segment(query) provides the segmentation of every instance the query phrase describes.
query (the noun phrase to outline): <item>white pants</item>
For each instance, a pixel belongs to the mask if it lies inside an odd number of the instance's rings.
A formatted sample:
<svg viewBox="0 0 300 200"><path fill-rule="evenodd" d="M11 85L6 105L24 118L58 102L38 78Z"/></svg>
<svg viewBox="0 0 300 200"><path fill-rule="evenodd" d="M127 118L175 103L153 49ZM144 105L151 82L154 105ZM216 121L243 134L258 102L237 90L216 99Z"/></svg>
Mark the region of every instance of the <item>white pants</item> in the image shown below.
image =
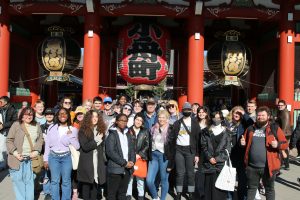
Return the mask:
<svg viewBox="0 0 300 200"><path fill-rule="evenodd" d="M127 191L126 196L132 196L132 191L133 179L135 178L137 182L137 186L138 194L139 197L144 197L144 182L145 182L143 178L140 178L135 176L131 176L128 186L128 187Z"/></svg>

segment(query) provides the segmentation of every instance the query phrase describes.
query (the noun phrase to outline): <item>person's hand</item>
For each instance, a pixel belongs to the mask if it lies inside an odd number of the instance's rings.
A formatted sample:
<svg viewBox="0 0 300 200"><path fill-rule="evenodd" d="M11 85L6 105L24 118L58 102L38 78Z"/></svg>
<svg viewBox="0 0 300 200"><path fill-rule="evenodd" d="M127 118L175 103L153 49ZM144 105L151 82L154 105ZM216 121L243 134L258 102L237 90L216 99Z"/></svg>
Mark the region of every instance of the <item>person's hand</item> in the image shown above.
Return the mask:
<svg viewBox="0 0 300 200"><path fill-rule="evenodd" d="M44 167L47 171L49 168L48 161L44 161Z"/></svg>
<svg viewBox="0 0 300 200"><path fill-rule="evenodd" d="M1 122L0 124L0 130L4 129L3 128L3 124Z"/></svg>
<svg viewBox="0 0 300 200"><path fill-rule="evenodd" d="M100 141L102 140L103 136L103 134L100 134L96 135L96 136L95 140Z"/></svg>
<svg viewBox="0 0 300 200"><path fill-rule="evenodd" d="M196 163L200 162L199 161L199 156L195 156L194 161Z"/></svg>
<svg viewBox="0 0 300 200"><path fill-rule="evenodd" d="M242 134L242 138L240 140L240 144L243 146L247 145L246 144L246 142L244 136Z"/></svg>
<svg viewBox="0 0 300 200"><path fill-rule="evenodd" d="M20 161L24 160L23 159L23 156L16 151L14 151L13 155Z"/></svg>
<svg viewBox="0 0 300 200"><path fill-rule="evenodd" d="M272 140L271 145L273 148L277 148L278 146L278 142L274 136L273 142Z"/></svg>
<svg viewBox="0 0 300 200"><path fill-rule="evenodd" d="M141 159L141 156L138 154L136 154L136 160Z"/></svg>
<svg viewBox="0 0 300 200"><path fill-rule="evenodd" d="M242 115L246 114L244 113L246 112L240 109L239 108L236 112Z"/></svg>
<svg viewBox="0 0 300 200"><path fill-rule="evenodd" d="M31 159L37 157L38 155L38 151L34 151L30 153L30 157Z"/></svg>
<svg viewBox="0 0 300 200"><path fill-rule="evenodd" d="M131 161L128 161L125 167L128 168L132 168L134 165L135 164Z"/></svg>
<svg viewBox="0 0 300 200"><path fill-rule="evenodd" d="M212 158L208 161L212 164L215 165L217 163L215 159L216 158Z"/></svg>

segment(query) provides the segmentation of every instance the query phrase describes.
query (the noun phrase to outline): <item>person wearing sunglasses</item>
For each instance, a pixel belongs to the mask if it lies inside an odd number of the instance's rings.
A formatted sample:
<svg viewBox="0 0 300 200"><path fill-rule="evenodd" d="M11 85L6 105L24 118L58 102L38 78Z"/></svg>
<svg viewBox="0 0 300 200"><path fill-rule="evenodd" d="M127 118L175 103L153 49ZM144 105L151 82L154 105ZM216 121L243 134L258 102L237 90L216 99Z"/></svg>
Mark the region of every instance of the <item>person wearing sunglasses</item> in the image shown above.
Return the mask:
<svg viewBox="0 0 300 200"><path fill-rule="evenodd" d="M113 110L112 108L113 104L112 98L110 97L106 97L103 99L104 109L102 113L102 116L105 123L107 127L106 134L108 130L113 124L115 119L116 114Z"/></svg>
<svg viewBox="0 0 300 200"><path fill-rule="evenodd" d="M70 114L71 123L73 123L73 121L75 117L75 112L73 111L72 110L73 103L71 98L66 96L67 97L63 97L61 100L60 104L60 108L65 108Z"/></svg>
<svg viewBox="0 0 300 200"><path fill-rule="evenodd" d="M175 121L179 120L182 116L180 114L177 101L173 100L170 100L167 105L166 107L168 112L169 112L170 116L169 123L171 125L173 125Z"/></svg>
<svg viewBox="0 0 300 200"><path fill-rule="evenodd" d="M131 104L130 103L126 103L126 105L125 103L121 110L121 113L125 114L128 118L128 120L127 127L131 127L133 125L134 119L133 108Z"/></svg>

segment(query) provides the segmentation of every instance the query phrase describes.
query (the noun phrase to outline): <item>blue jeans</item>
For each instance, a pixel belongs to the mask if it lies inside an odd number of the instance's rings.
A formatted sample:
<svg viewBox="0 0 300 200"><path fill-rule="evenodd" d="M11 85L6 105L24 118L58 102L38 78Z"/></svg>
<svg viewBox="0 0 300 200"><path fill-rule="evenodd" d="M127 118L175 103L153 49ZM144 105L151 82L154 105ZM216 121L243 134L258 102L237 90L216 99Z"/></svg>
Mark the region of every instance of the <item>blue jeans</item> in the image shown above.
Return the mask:
<svg viewBox="0 0 300 200"><path fill-rule="evenodd" d="M71 156L70 152L59 154L51 151L49 155L48 163L51 174L51 194L52 200L60 200L60 179L62 179L62 195L61 200L70 200L71 198L71 179L72 165Z"/></svg>
<svg viewBox="0 0 300 200"><path fill-rule="evenodd" d="M126 196L132 196L132 190L133 180L136 179L137 183L138 196L140 197L144 197L145 192L144 191L144 178L137 177L135 176L131 176L130 179L128 186L128 187L127 191Z"/></svg>
<svg viewBox="0 0 300 200"><path fill-rule="evenodd" d="M27 160L28 161L24 161L20 162L20 166L19 170L9 169L10 174L13 184L14 191L16 196L16 200L33 200L34 198L34 181L35 175L34 175L32 170L31 161Z"/></svg>
<svg viewBox="0 0 300 200"><path fill-rule="evenodd" d="M166 160L164 154L158 151L153 151L152 154L152 159L149 163L148 172L146 180L147 185L152 198L157 200L158 196L157 192L157 188L155 185L155 180L159 170L160 173L161 191L161 200L165 200L169 189L169 184L168 180L169 174L167 171L168 160Z"/></svg>

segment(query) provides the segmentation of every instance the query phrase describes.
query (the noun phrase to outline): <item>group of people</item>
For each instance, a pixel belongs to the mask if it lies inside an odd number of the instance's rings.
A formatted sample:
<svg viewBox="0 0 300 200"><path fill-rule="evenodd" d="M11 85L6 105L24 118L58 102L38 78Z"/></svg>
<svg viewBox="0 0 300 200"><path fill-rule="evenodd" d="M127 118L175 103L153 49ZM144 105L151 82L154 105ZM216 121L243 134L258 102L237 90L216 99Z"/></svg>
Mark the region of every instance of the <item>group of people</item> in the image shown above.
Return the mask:
<svg viewBox="0 0 300 200"><path fill-rule="evenodd" d="M165 200L169 191L171 194L175 188L174 198L180 200L185 192L188 199L220 200L232 199L253 200L260 197L257 193L259 187L264 186L267 200L275 200L274 182L282 165L288 171L288 142L286 138L292 137L289 148L299 147L300 120L293 135L288 123L286 105L282 99L278 103L278 117L272 117L270 109L265 106L256 108L256 101L247 101L246 110L240 106L233 107L230 112L223 107L211 113L208 107L186 102L180 112L177 101L171 100L166 103L159 105L155 99L150 97L144 102L138 99L130 103L125 95L121 95L114 102L111 97L102 98L98 96L73 109L71 97L63 97L58 107L45 109L45 104L42 100L38 100L33 107L25 106L18 113L9 103L9 97L1 97L0 123L1 141L0 147L2 152L6 143L8 157L7 162L12 180L16 199L34 199L36 183L43 185L43 190L46 199L60 200L77 199L79 194L84 200L96 200L104 196L109 200L119 199L123 200L132 199L135 181L137 186L137 199L144 199L145 191L155 200ZM216 188L215 183L227 159L231 159L233 167L237 168L237 192L230 192ZM43 155L43 170L39 173L33 173L33 162L39 155ZM71 148L80 151L78 167L74 168ZM136 164L140 161L144 163L147 173L143 176L135 174L141 166ZM6 163L0 161L0 167L5 168ZM2 161L6 160L5 154L1 153L3 155ZM161 191L159 196L159 187Z"/></svg>

